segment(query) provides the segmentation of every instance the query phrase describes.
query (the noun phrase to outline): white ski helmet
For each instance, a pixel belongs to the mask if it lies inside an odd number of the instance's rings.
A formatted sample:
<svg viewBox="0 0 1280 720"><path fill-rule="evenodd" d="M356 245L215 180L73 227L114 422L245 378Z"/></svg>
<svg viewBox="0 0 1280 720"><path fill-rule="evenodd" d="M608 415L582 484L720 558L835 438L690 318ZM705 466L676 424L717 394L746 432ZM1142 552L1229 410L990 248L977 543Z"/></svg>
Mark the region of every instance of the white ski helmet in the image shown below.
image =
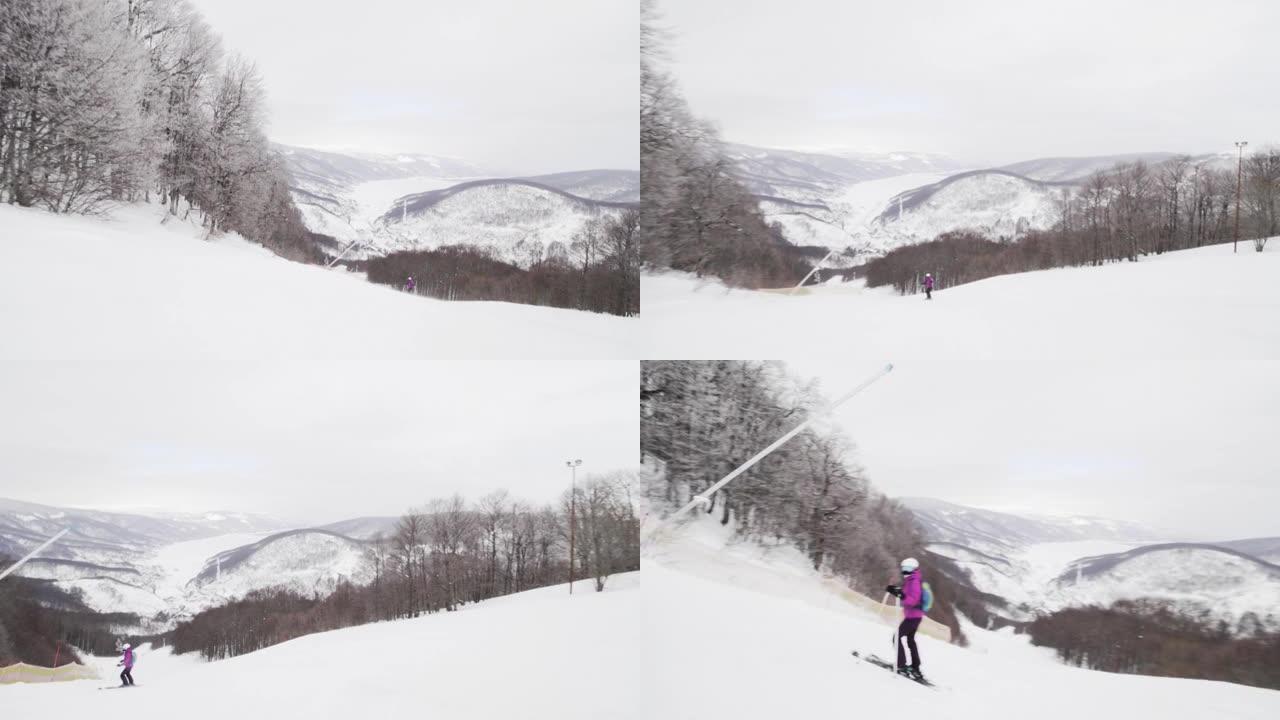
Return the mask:
<svg viewBox="0 0 1280 720"><path fill-rule="evenodd" d="M914 558L909 557L903 560L900 565L902 572L905 573L915 572L919 566L919 562Z"/></svg>
<svg viewBox="0 0 1280 720"><path fill-rule="evenodd" d="M125 643L123 646L123 649L127 650L131 649L131 645L129 643Z"/></svg>

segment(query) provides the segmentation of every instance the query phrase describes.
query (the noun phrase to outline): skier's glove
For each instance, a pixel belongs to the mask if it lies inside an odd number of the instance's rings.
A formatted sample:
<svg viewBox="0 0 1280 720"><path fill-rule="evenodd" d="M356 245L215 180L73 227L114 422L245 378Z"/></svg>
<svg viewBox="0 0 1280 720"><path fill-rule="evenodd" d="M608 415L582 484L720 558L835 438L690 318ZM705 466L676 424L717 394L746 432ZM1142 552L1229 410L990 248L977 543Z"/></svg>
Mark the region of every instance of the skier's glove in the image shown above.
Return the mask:
<svg viewBox="0 0 1280 720"><path fill-rule="evenodd" d="M901 588L897 586L893 585L887 585L886 588L886 592L900 598L904 595L903 594Z"/></svg>

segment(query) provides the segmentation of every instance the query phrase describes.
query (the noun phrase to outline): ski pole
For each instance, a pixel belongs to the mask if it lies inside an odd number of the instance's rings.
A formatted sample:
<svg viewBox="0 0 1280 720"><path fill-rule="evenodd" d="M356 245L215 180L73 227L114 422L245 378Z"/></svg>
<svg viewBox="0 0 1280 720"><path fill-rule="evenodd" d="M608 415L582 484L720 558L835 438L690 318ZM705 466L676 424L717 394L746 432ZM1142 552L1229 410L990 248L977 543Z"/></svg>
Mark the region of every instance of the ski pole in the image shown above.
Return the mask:
<svg viewBox="0 0 1280 720"><path fill-rule="evenodd" d="M831 411L874 383L893 369L893 364L887 364L885 367L802 422L733 470L727 475L704 491L694 496L690 501L671 516L668 520L676 520L697 505L709 503L711 496L717 491L799 433L820 416Z"/></svg>

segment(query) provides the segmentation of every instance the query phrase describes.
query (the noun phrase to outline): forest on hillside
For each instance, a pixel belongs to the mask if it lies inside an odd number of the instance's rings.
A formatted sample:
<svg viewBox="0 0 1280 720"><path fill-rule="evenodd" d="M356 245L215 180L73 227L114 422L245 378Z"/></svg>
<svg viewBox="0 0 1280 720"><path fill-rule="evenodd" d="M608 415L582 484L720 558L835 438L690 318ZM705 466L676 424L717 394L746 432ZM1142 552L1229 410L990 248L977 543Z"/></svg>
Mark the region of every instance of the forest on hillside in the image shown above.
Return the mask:
<svg viewBox="0 0 1280 720"><path fill-rule="evenodd" d="M1035 619L1025 627L1034 644L1053 648L1061 661L1077 666L1111 672L1217 680L1280 690L1280 635L1260 633L1241 637L1224 623L1210 624L1171 610L1157 601L1119 601L1108 607L1067 608Z"/></svg>
<svg viewBox="0 0 1280 720"><path fill-rule="evenodd" d="M557 504L537 506L517 499L500 489L473 503L458 495L435 499L402 515L393 531L367 542L366 559L373 568L374 581L363 586L342 582L331 595L306 597L284 589L266 588L198 614L177 626L170 637L176 653L196 652L210 660L232 657L308 634L352 626L450 611L490 598L568 582L570 569L570 528L573 532L573 566L578 592L604 591L610 575L640 570L639 530L633 474L623 472L584 478L573 491L567 489Z"/></svg>
<svg viewBox="0 0 1280 720"><path fill-rule="evenodd" d="M602 217L586 223L574 236L567 248L555 243L526 268L497 259L484 249L466 245L446 246L430 250L404 251L370 259L362 264L371 282L402 288L417 294L444 300L493 300L633 316L640 313L638 234L639 213L634 210L626 210L616 217ZM407 278L414 278L412 287L408 287Z"/></svg>
<svg viewBox="0 0 1280 720"><path fill-rule="evenodd" d="M43 667L55 667L81 661L77 650L93 654L111 654L115 648L114 628L124 625L137 625L138 617L125 613L97 613L89 609L78 595L63 589L48 579L35 579L14 575L0 581L0 667L20 662ZM0 568L8 567L16 558L0 556Z"/></svg>
<svg viewBox="0 0 1280 720"><path fill-rule="evenodd" d="M843 577L854 590L879 599L887 581L895 581L901 558L924 555L924 544L912 512L876 490L856 461L852 442L837 430L809 427L713 495L705 512L743 537L793 544L807 555L813 567ZM645 361L641 373L641 462L653 470L646 490L650 503L670 511L705 489L824 405L815 387L798 382L781 363L769 361ZM930 617L950 626L956 639L963 637L951 601L963 588L942 576L929 574L940 600Z"/></svg>
<svg viewBox="0 0 1280 720"><path fill-rule="evenodd" d="M315 261L319 254L289 194L289 183L282 162L271 152L265 133L267 119L261 77L250 59L224 53L219 37L187 0L6 0L0 7L0 201L63 213L95 213L115 202L153 202L165 205L172 216L195 216L209 232L234 231L290 259Z"/></svg>
<svg viewBox="0 0 1280 720"><path fill-rule="evenodd" d="M804 252L787 242L778 228L766 224L755 197L732 175L732 163L725 154L717 131L707 122L692 115L673 75L663 67L667 38L654 0L641 0L641 79L640 96L641 226L640 255L646 266L656 269L669 268L720 278L731 285L755 288L788 286L800 281L811 265Z"/></svg>
<svg viewBox="0 0 1280 720"><path fill-rule="evenodd" d="M1055 200L1057 222L1051 229L1027 232L1018 238L992 239L974 232L960 231L946 233L931 241L899 247L853 271L866 277L869 287L890 286L905 294L920 292L920 282L925 272L931 272L939 289L1005 274L1062 267L1091 266L1234 241L1238 212L1241 243L1248 250L1262 252L1270 238L1280 236L1280 148L1268 148L1243 157L1238 173L1213 167L1207 162L1182 155L1151 166L1143 161L1118 164L1111 169L1095 172L1079 187L1059 187Z"/></svg>

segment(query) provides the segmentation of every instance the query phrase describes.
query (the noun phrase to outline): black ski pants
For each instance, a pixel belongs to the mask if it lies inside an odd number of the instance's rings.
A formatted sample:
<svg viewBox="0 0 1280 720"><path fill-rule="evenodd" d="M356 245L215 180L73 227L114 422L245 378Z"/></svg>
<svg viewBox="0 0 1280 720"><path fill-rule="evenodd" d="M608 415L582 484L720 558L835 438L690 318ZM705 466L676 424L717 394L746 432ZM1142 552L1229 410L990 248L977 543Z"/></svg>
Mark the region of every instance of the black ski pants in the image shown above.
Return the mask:
<svg viewBox="0 0 1280 720"><path fill-rule="evenodd" d="M915 639L916 632L921 621L921 618L909 618L903 620L898 629L897 638L897 668L901 669L909 666L906 662L906 649L910 650L912 660L909 667L919 670L920 664L920 659Z"/></svg>
<svg viewBox="0 0 1280 720"><path fill-rule="evenodd" d="M133 685L134 683L131 673L131 667L125 667L120 674L122 685Z"/></svg>

